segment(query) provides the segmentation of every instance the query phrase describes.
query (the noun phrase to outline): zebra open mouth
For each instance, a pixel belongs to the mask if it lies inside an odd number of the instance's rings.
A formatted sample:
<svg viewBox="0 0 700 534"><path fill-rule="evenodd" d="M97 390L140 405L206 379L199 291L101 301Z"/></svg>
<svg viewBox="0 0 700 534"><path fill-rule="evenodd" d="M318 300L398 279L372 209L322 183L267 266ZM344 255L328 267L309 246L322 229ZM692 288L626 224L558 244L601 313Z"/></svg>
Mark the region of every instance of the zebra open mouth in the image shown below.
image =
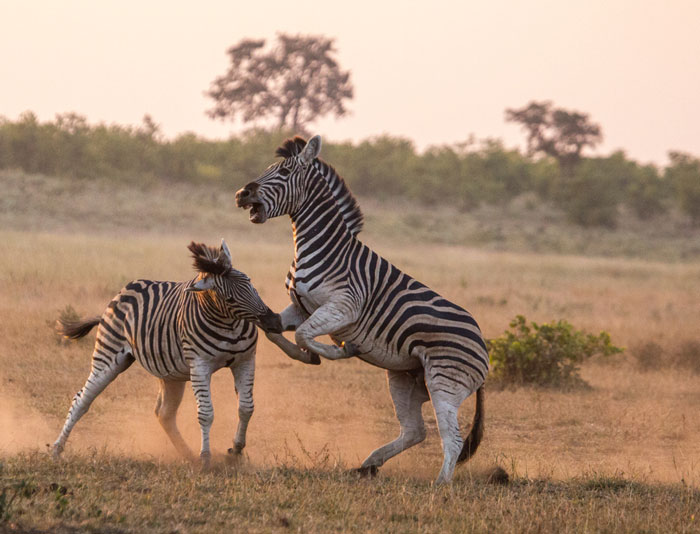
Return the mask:
<svg viewBox="0 0 700 534"><path fill-rule="evenodd" d="M263 204L258 202L253 202L240 206L245 209L250 209L249 216L249 220L254 223L259 224L265 222L267 218Z"/></svg>

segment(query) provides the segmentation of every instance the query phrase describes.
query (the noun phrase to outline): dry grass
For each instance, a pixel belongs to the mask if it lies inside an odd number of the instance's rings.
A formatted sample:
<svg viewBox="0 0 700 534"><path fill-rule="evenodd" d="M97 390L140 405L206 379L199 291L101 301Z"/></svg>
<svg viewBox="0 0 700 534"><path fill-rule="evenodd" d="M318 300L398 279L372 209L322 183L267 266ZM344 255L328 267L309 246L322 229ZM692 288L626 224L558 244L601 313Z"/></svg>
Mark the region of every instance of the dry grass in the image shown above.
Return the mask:
<svg viewBox="0 0 700 534"><path fill-rule="evenodd" d="M282 284L292 254L287 221L252 227L242 212L231 211L232 197L211 199L210 192L174 190L156 202L155 215L131 203L104 214L105 198L61 197L52 209L50 198L22 200L24 208L1 214L12 230L0 230L0 456L3 465L0 490L26 480L38 488L31 497L14 501L14 529L126 532L294 531L311 532L465 532L698 531L700 473L700 376L668 365L643 371L629 355L589 364L582 371L593 390L567 393L525 389L488 392L486 438L471 465L459 469L453 489L433 489L430 484L440 467L441 453L433 416L426 405L427 441L388 463L375 481L357 481L343 473L398 431L382 371L358 361L326 362L316 368L289 360L264 340L260 342L255 390L256 410L250 428L246 460L231 468L222 459L235 430L236 412L232 380L225 370L214 376L213 392L216 413L211 446L219 455L213 473L203 475L179 461L152 413L157 387L154 378L134 365L99 398L71 435L64 463L51 464L41 450L56 438L73 395L87 378L93 335L83 343L60 343L52 333L52 322L68 304L84 315L99 313L125 282L133 278L184 279L192 274L186 246L191 239L214 243L225 236L239 268L249 274L266 302L277 311L288 303ZM373 210L363 239L410 273L473 312L489 338L500 334L517 312L539 322L563 318L580 328L609 331L615 344L631 347L655 341L667 354L687 353L697 340L700 321L700 264L525 254L396 240L374 231L388 223ZM178 420L186 439L194 446L199 441L193 397L187 394ZM485 472L497 464L508 470L515 482L505 487L485 483ZM471 402L466 402L461 417L465 428L471 418ZM197 202L219 206L200 215ZM52 482L69 488L65 496L51 489ZM129 192L118 191L115 198L135 198Z"/></svg>
<svg viewBox="0 0 700 534"><path fill-rule="evenodd" d="M519 480L507 486L489 484L479 477L459 479L452 487L433 489L427 482L398 475L372 480L358 480L337 467L320 465L311 470L290 466L255 468L245 465L232 468L223 466L208 474L199 474L189 466L113 457L98 452L90 457L72 456L59 466L39 455L17 456L6 462L4 481L23 479L35 492L17 507L25 513L13 520L19 532L30 522L34 532L71 533L78 531L119 533L130 532L234 532L267 533L302 532L377 533L433 532L461 534L467 532L539 533L608 532L620 533L697 531L696 521L700 491L682 485L643 484L619 477L594 473L565 481Z"/></svg>

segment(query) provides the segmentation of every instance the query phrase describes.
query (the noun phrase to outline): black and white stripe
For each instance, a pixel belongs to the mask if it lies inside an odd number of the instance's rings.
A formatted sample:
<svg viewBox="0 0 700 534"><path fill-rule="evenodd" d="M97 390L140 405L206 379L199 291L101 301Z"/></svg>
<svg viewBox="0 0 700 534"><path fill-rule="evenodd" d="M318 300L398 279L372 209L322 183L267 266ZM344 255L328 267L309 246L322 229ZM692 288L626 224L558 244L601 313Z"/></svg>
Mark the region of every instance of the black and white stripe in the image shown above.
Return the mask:
<svg viewBox="0 0 700 534"><path fill-rule="evenodd" d="M406 274L358 240L356 236L362 224L362 216L355 200L342 180L332 168L317 158L321 140L316 136L307 143L298 138L288 141L277 151L283 160L269 167L263 175L237 193L237 205L250 209L252 222L261 223L271 217L287 214L291 217L295 239L295 258L287 278L287 287L293 304L281 313L284 329L295 329L296 346L279 335L267 335L290 355L300 356L298 347L333 360L355 356L387 370L390 390L401 427L399 438L374 451L363 463L362 470L372 472L393 456L424 439L426 435L420 406L428 399L432 400L443 444L444 460L437 482L450 482L457 461L466 460L474 453L483 433L483 386L489 367L488 353L479 327L471 314ZM457 412L463 401L476 391L477 407L471 431L467 439L463 440L458 427ZM330 334L342 346L332 346L317 342L315 337Z"/></svg>
<svg viewBox="0 0 700 534"><path fill-rule="evenodd" d="M136 280L127 284L109 304L101 317L74 323L59 322L58 331L67 338L76 339L87 334L94 326L98 327L90 374L85 385L75 396L64 426L53 447L54 456L59 456L73 427L89 408L93 400L122 372L136 360L149 372L160 379L160 388L155 407L156 415L178 452L187 457L193 456L176 427L175 418L187 381L191 381L197 403L202 439L200 456L204 468L208 466L210 456L209 431L213 421L213 409L210 392L211 374L222 367L228 367L233 374L239 402L238 408L239 420L233 448L239 454L245 446L247 426L254 409L252 391L254 378L257 337L256 324L268 330L280 332L281 328L279 317L264 304L247 276L231 266L230 252L222 239L220 250L192 242L189 247L199 276L187 282Z"/></svg>

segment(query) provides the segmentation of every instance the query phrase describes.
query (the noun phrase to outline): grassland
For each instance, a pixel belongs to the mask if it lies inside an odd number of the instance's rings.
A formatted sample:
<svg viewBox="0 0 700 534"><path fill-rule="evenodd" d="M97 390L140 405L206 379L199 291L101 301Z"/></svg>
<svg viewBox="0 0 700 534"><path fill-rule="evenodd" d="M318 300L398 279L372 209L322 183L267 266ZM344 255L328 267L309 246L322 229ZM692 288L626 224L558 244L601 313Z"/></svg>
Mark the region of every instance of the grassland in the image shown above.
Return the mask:
<svg viewBox="0 0 700 534"><path fill-rule="evenodd" d="M191 186L134 188L8 173L1 175L0 248L0 485L8 500L22 482L27 490L13 501L0 531L185 532L691 532L700 530L700 376L670 366L664 355L689 349L700 334L700 264L693 230L680 231L668 242L659 228L648 231L646 252L626 240L644 242L644 233L626 226L576 250L576 243L596 240L583 229L561 247L522 237L543 220L526 210L519 234L517 221L501 213L483 224L470 216L363 200L368 221L362 237L396 264L474 313L488 337L499 335L517 312L539 322L563 317L582 329L610 332L615 343L629 348L624 355L588 363L581 372L592 389L566 392L528 389L487 391L487 435L474 461L459 470L452 488L431 487L442 460L434 418L427 405L428 440L388 463L375 480L357 480L345 472L398 431L382 371L357 361L327 362L312 368L287 359L263 339L259 346L255 390L256 407L244 460L231 466L225 460L237 420L232 379L225 371L214 376L213 391L216 414L212 437L216 467L206 475L179 461L152 413L157 381L135 365L107 389L73 431L63 463L51 463L43 449L58 433L73 393L81 387L89 370L92 337L80 343L60 343L50 328L57 315L69 304L84 316L99 313L122 285L133 278L184 279L193 275L185 246L191 239L214 243L225 236L239 268L248 273L273 310L287 305L282 282L292 254L288 221L272 221L261 227L248 224L246 214L233 208L233 192ZM177 421L193 447L199 440L193 400L188 393ZM649 372L639 369L634 354L650 340L660 345L659 366ZM512 476L509 485L488 483L488 472L497 464ZM500 224L502 239L471 239L488 224ZM556 225L543 230L555 243L565 243L566 230ZM471 418L471 402L466 402L460 416L465 429ZM628 246L616 254L617 242Z"/></svg>

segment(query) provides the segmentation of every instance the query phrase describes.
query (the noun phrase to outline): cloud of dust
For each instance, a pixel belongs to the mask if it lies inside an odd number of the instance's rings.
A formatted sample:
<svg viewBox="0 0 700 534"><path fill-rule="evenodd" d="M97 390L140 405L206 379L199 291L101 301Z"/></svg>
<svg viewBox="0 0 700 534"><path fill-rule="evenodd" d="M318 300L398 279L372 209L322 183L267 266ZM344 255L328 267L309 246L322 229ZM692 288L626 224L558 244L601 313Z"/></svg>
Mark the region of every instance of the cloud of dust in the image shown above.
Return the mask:
<svg viewBox="0 0 700 534"><path fill-rule="evenodd" d="M121 454L133 457L146 457L170 460L179 458L153 413L152 407L137 406L125 403L120 411L110 410L101 410L98 416L89 412L75 426L66 444L66 452L90 453L100 449L112 454ZM0 392L0 454L14 454L33 451L47 451L47 445L52 445L57 437L65 421L62 416L59 421L45 416L30 407L30 403L18 396ZM101 402L108 402L104 394L94 402L91 412L97 411L93 407ZM66 415L70 406L70 401L67 397L65 405Z"/></svg>
<svg viewBox="0 0 700 534"><path fill-rule="evenodd" d="M12 454L33 450L43 449L46 443L52 443L58 433L52 427L47 420L27 407L27 403L21 403L17 398L9 396L3 392L0 396L0 452Z"/></svg>
<svg viewBox="0 0 700 534"><path fill-rule="evenodd" d="M350 469L356 467L375 449L396 437L399 429L383 379L376 391L362 393L345 384L331 362L324 372L275 358L274 363L264 358L258 367L254 388L255 412L248 428L245 456L250 465L260 468L282 465L320 469L338 467ZM93 454L97 450L108 454L168 462L182 460L161 427L153 410L158 381L144 374L143 378L122 376L96 399L91 409L75 426L63 454ZM18 397L0 393L0 452L4 454L46 450L46 444L53 444L64 422L64 415L59 418L48 417L28 408L29 404ZM214 463L221 462L232 442L238 422L238 404L230 372L221 371L213 376L212 385L215 418L210 437ZM430 421L430 406L425 409L429 432L427 441L401 454L382 468L386 473L431 479L438 473L442 458L442 451L437 430ZM196 456L200 450L200 431L193 392L188 384L177 418L178 429ZM63 414L67 414L72 394L66 394Z"/></svg>

